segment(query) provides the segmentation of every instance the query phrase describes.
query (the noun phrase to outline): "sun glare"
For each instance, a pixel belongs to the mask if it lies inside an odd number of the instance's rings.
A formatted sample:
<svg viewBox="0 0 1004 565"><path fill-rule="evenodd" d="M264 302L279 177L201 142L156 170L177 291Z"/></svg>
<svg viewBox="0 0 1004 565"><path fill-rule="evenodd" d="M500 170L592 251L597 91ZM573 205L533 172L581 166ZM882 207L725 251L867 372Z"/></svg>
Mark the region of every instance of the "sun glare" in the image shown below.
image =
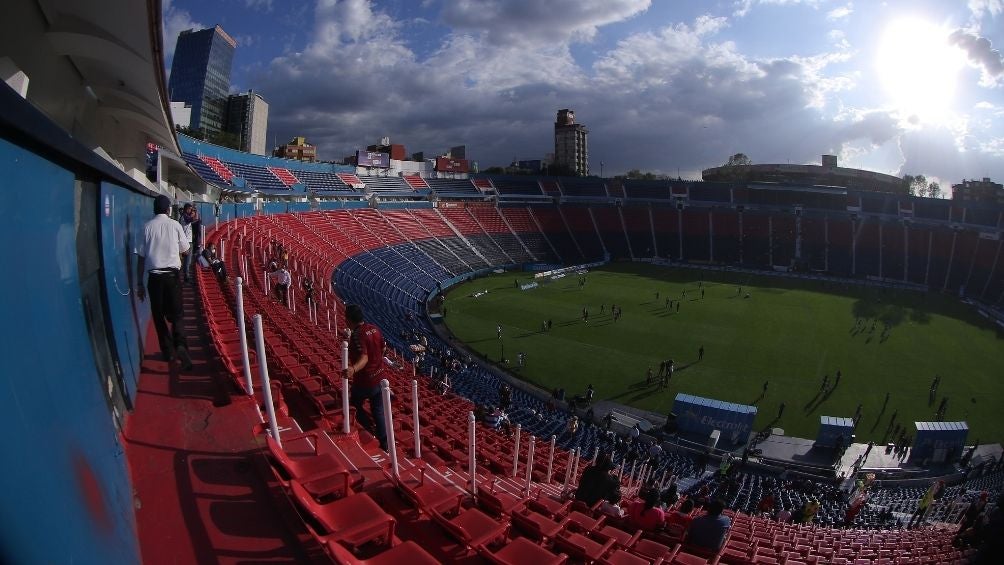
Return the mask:
<svg viewBox="0 0 1004 565"><path fill-rule="evenodd" d="M876 57L876 66L884 88L892 103L907 117L915 117L925 122L942 121L948 118L956 86L957 74L964 64L964 54L948 42L949 31L923 19L897 19L887 27L880 42Z"/></svg>

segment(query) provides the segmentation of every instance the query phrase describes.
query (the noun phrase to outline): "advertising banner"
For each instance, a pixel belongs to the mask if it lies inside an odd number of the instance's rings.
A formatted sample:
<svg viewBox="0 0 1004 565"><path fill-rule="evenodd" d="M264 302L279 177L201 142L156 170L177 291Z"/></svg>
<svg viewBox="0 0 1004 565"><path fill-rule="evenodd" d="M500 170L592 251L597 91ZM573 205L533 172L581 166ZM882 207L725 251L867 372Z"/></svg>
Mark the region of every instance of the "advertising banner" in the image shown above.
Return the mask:
<svg viewBox="0 0 1004 565"><path fill-rule="evenodd" d="M458 159L442 157L437 157L435 169L441 172L455 172L466 173L470 171L469 162L465 159Z"/></svg>
<svg viewBox="0 0 1004 565"><path fill-rule="evenodd" d="M389 168L390 164L390 157L388 153L365 151L360 150L356 152L357 166L366 167Z"/></svg>

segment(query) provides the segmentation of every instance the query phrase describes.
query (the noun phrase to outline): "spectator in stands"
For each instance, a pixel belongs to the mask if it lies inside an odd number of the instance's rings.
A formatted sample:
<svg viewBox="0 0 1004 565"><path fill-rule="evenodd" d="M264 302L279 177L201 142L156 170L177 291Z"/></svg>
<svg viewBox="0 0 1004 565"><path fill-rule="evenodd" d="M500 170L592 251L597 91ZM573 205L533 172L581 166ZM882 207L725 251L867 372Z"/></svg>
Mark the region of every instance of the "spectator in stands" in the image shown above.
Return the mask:
<svg viewBox="0 0 1004 565"><path fill-rule="evenodd" d="M567 427L567 433L570 438L574 437L578 430L579 424L577 416L573 416L568 420Z"/></svg>
<svg viewBox="0 0 1004 565"><path fill-rule="evenodd" d="M722 515L725 505L721 499L715 498L706 507L706 513L692 520L687 535L687 543L700 548L716 551L720 549L731 526L731 519Z"/></svg>
<svg viewBox="0 0 1004 565"><path fill-rule="evenodd" d="M304 293L304 299L308 307L309 307L314 299L314 286L313 282L310 278L306 277L302 280L302 285Z"/></svg>
<svg viewBox="0 0 1004 565"><path fill-rule="evenodd" d="M585 395L585 400L587 404L591 404L595 393L593 385L589 384L586 390Z"/></svg>
<svg viewBox="0 0 1004 565"><path fill-rule="evenodd" d="M189 253L184 255L182 261L182 271L183 281L187 284L190 280L190 273L193 254L199 252L194 244L195 233L200 227L199 215L197 209L190 203L186 203L183 208L179 216L180 222L188 242L189 246L193 253Z"/></svg>
<svg viewBox="0 0 1004 565"><path fill-rule="evenodd" d="M664 506L669 507L675 504L679 500L678 487L674 476L671 480L670 485L661 493L661 499Z"/></svg>
<svg viewBox="0 0 1004 565"><path fill-rule="evenodd" d="M790 511L786 508L784 504L780 504L779 509L777 513L776 519L778 522L785 523L792 519L792 515Z"/></svg>
<svg viewBox="0 0 1004 565"><path fill-rule="evenodd" d="M615 468L608 452L601 452L595 464L585 469L581 475L578 487L575 493L575 499L583 502L591 507L602 500L614 505L618 504L621 498L620 485L619 479L610 472Z"/></svg>
<svg viewBox="0 0 1004 565"><path fill-rule="evenodd" d="M945 484L943 480L938 480L930 486L923 497L919 500L917 508L912 515L907 527L909 529L913 528L915 523L918 526L922 525L927 512L935 499L941 495Z"/></svg>
<svg viewBox="0 0 1004 565"><path fill-rule="evenodd" d="M375 435L380 444L381 449L387 450L384 410L380 384L384 372L383 361L384 341L380 330L374 325L365 321L362 308L355 304L348 304L345 309L345 318L348 326L352 331L349 343L349 362L344 375L350 380L352 385L350 399L356 410L356 419L361 426ZM363 408L368 400L371 415Z"/></svg>
<svg viewBox="0 0 1004 565"><path fill-rule="evenodd" d="M641 529L645 531L653 531L664 526L665 520L665 515L659 504L659 499L658 492L651 488L645 495L643 499L635 502L630 505L627 512L629 520L633 527Z"/></svg>
<svg viewBox="0 0 1004 565"><path fill-rule="evenodd" d="M274 285L273 290L275 296L277 300L284 304L288 304L288 290L292 280L290 272L284 266L277 268L270 273L270 278Z"/></svg>
<svg viewBox="0 0 1004 565"><path fill-rule="evenodd" d="M761 513L769 514L773 514L774 510L775 502L775 495L771 492L766 492L760 500L757 506L757 511Z"/></svg>
<svg viewBox="0 0 1004 565"><path fill-rule="evenodd" d="M217 256L217 252L214 244L209 243L201 253L202 257L220 282L223 282L227 280L227 273L224 261Z"/></svg>
<svg viewBox="0 0 1004 565"><path fill-rule="evenodd" d="M812 523L820 507L820 504L817 498L813 497L808 500L805 504L800 515L801 523L808 524Z"/></svg>
<svg viewBox="0 0 1004 565"><path fill-rule="evenodd" d="M971 502L963 514L959 529L956 535L961 537L965 531L971 528L982 514L986 506L988 499L988 491L982 491L977 499Z"/></svg>
<svg viewBox="0 0 1004 565"><path fill-rule="evenodd" d="M688 498L683 501L678 509L666 515L666 525L668 529L674 526L678 526L685 532L688 530L693 519L692 513L695 507L694 502Z"/></svg>
<svg viewBox="0 0 1004 565"><path fill-rule="evenodd" d="M160 195L154 201L154 218L145 223L143 230L144 238L138 253L137 272L138 287L135 292L141 302L145 300L148 287L152 315L162 355L165 361L171 362L176 358L180 360L185 371L191 369L192 363L187 348L185 335L182 326L182 300L180 283L181 257L190 254L190 244L182 226L168 216L172 201L166 196ZM143 279L149 274L146 287Z"/></svg>
<svg viewBox="0 0 1004 565"><path fill-rule="evenodd" d="M508 412L511 405L512 391L510 387L505 383L501 383L499 387L499 406L503 412Z"/></svg>

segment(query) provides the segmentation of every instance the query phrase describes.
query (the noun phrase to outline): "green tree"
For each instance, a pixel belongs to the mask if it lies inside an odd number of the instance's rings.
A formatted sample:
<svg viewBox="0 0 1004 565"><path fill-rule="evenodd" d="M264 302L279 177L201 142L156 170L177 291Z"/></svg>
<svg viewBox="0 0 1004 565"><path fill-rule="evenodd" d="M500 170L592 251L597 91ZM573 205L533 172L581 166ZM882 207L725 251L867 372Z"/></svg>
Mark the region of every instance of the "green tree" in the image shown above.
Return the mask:
<svg viewBox="0 0 1004 565"><path fill-rule="evenodd" d="M942 194L942 190L938 182L931 182L928 186L928 198L941 198Z"/></svg>
<svg viewBox="0 0 1004 565"><path fill-rule="evenodd" d="M923 175L905 175L903 178L903 184L906 188L909 194L913 196L925 196L928 191L928 185L926 177Z"/></svg>

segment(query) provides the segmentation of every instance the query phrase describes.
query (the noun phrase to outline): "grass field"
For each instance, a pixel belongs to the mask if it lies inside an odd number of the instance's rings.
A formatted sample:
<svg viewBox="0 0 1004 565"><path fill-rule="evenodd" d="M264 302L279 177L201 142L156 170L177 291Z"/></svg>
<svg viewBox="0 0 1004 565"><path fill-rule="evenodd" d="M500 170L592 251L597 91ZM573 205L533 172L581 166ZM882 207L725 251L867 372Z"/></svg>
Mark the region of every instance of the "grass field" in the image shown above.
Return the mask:
<svg viewBox="0 0 1004 565"><path fill-rule="evenodd" d="M857 429L857 441L881 440L894 411L900 423L932 420L943 396L949 397L945 421L965 420L970 424L969 441L996 442L1004 440L1004 336L972 309L949 297L906 291L893 292L848 285L659 267L645 264L616 264L590 273L581 289L576 274L525 292L514 288L514 278L527 279L523 273L499 275L467 282L448 292L446 321L451 331L475 350L498 362L502 348L514 367L518 351L526 352L526 367L512 369L520 377L549 390L559 386L574 394L593 383L597 398L667 413L676 394L682 392L758 406L757 428L773 421L782 402L787 406L777 425L793 436L815 438L821 415L851 417L860 402L863 414ZM645 369L672 357L677 368L668 390L645 385ZM831 388L838 368L843 373L840 383L828 396L820 393L823 376L828 373ZM936 374L943 377L934 403L929 405L929 389ZM686 290L679 313L664 306L666 296L678 301ZM621 307L624 315L615 323L610 314L611 303ZM541 322L552 318L553 330L541 332ZM497 324L504 326L502 344L497 337ZM589 309L588 323L581 320L583 306ZM474 299L471 293L486 289L490 292ZM886 392L891 393L888 408L882 409ZM705 347L705 358L698 362L698 348ZM750 297L736 296L739 284ZM766 396L761 396L763 382L769 382ZM885 322L891 329L883 339Z"/></svg>

